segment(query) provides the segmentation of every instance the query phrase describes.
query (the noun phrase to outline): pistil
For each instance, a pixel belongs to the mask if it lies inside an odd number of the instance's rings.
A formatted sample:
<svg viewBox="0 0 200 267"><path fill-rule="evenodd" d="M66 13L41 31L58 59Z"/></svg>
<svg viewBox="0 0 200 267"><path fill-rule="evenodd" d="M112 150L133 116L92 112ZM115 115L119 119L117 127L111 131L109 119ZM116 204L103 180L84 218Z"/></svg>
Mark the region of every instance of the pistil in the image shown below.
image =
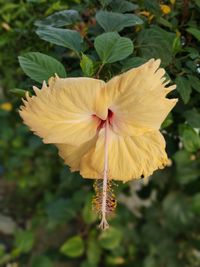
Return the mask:
<svg viewBox="0 0 200 267"><path fill-rule="evenodd" d="M105 228L106 230L109 226L109 225L106 218L107 208L107 198L108 174L108 141L109 137L108 134L109 126L109 122L108 118L105 122L105 129L104 127L105 132L104 149L104 165L103 180L102 197L101 214L101 221L99 227L104 230Z"/></svg>

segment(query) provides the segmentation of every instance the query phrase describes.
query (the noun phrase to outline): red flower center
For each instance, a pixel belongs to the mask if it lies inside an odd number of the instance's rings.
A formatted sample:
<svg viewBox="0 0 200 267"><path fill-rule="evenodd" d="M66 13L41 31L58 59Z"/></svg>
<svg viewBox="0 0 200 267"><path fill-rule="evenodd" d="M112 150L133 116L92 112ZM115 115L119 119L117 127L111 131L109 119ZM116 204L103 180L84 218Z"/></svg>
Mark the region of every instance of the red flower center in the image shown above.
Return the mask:
<svg viewBox="0 0 200 267"><path fill-rule="evenodd" d="M98 117L94 114L93 115L92 114L93 118L97 119L99 123L97 129L98 130L103 129L101 128L105 127L105 122L108 121L110 126L111 125L112 125L113 118L114 114L112 110L108 109L108 114L106 120L103 120Z"/></svg>

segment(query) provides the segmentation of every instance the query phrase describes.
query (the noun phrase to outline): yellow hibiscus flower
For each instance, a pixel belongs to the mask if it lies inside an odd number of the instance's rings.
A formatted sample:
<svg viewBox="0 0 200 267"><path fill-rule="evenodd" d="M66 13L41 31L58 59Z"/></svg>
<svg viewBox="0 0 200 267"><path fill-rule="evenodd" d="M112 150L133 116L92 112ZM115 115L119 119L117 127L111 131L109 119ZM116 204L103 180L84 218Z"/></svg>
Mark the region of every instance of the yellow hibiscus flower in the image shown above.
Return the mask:
<svg viewBox="0 0 200 267"><path fill-rule="evenodd" d="M70 167L72 171L79 171L84 178L99 179L103 179L101 205L100 211L102 219L101 225L102 229L107 227L106 215L108 211L107 205L108 187L109 180L119 180L125 182L130 180L149 176L157 169L162 168L167 165L168 161L167 155L165 151L165 141L162 135L159 131L161 124L178 100L165 98L168 93L177 87L174 85L166 87L169 82L163 77L165 73L164 69L160 68L160 60L151 59L146 63L125 73L115 77L106 83L101 80L90 78L68 78L62 79L57 76L50 78L48 87L44 82L41 90L35 87L34 90L36 95L31 97L27 94L24 103L19 112L25 123L34 133L42 138L44 143L54 143L58 148L59 154Z"/></svg>

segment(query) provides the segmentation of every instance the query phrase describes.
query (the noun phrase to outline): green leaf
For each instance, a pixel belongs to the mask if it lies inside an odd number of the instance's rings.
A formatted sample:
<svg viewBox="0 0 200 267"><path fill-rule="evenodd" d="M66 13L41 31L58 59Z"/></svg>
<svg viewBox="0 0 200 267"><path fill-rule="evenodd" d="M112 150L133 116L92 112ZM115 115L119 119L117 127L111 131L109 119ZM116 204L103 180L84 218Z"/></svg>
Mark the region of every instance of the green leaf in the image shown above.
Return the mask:
<svg viewBox="0 0 200 267"><path fill-rule="evenodd" d="M41 20L37 20L35 23L35 25L41 27L41 26L45 26L60 27L73 24L80 20L80 18L79 13L75 10L64 10L56 12L55 13Z"/></svg>
<svg viewBox="0 0 200 267"><path fill-rule="evenodd" d="M199 215L200 213L200 193L195 194L192 198L192 202L191 200L192 204L191 202L193 212Z"/></svg>
<svg viewBox="0 0 200 267"><path fill-rule="evenodd" d="M72 219L75 215L76 214L74 209L72 200L61 198L57 198L59 199L55 199L47 205L46 210L49 220L54 226L55 223L55 225L57 224L66 222Z"/></svg>
<svg viewBox="0 0 200 267"><path fill-rule="evenodd" d="M173 42L172 49L173 50L173 54L175 55L182 50L181 41L180 36L176 36Z"/></svg>
<svg viewBox="0 0 200 267"><path fill-rule="evenodd" d="M175 82L177 86L177 90L179 93L185 104L190 100L190 96L192 91L190 84L187 78L179 76L178 76L175 81Z"/></svg>
<svg viewBox="0 0 200 267"><path fill-rule="evenodd" d="M187 31L188 32L192 34L199 42L200 40L200 30L199 30L195 28L188 28Z"/></svg>
<svg viewBox="0 0 200 267"><path fill-rule="evenodd" d="M45 79L47 82L50 77L55 75L55 73L59 76L63 78L66 77L66 74L64 66L58 61L54 58L38 52L31 52L19 57L18 57L20 65L24 72L32 79L38 82L42 83Z"/></svg>
<svg viewBox="0 0 200 267"><path fill-rule="evenodd" d="M92 238L88 240L87 251L87 256L88 262L95 265L99 263L101 254L101 249L98 242L94 239Z"/></svg>
<svg viewBox="0 0 200 267"><path fill-rule="evenodd" d="M150 28L148 28L141 31L138 35L137 42L138 42L139 50L141 54L145 59L156 58L160 58L163 66L166 66L170 64L172 60L173 54L173 50L172 46L176 35L173 33L164 30L157 26L153 26Z"/></svg>
<svg viewBox="0 0 200 267"><path fill-rule="evenodd" d="M193 217L193 215L190 209L189 203L187 202L187 198L185 198L183 194L179 193L171 193L167 195L163 202L163 208L165 215L167 219L170 223L170 227L180 227L181 230L181 227L188 224L192 221Z"/></svg>
<svg viewBox="0 0 200 267"><path fill-rule="evenodd" d="M48 26L49 27L45 27L39 28L36 30L37 35L42 39L51 43L68 48L78 53L82 50L82 45L83 41L81 36L80 33L74 30L62 29L60 29Z"/></svg>
<svg viewBox="0 0 200 267"><path fill-rule="evenodd" d="M96 15L96 19L97 21L103 29L107 32L114 32L114 31L118 32L122 30L126 27L134 26L136 25L140 25L144 22L137 16L132 14L124 14L106 11L99 11Z"/></svg>
<svg viewBox="0 0 200 267"><path fill-rule="evenodd" d="M164 121L161 126L162 129L166 128L172 124L173 122L173 118L171 113L169 113L169 114Z"/></svg>
<svg viewBox="0 0 200 267"><path fill-rule="evenodd" d="M99 0L99 1L101 4L103 8L109 5L109 3L113 0Z"/></svg>
<svg viewBox="0 0 200 267"><path fill-rule="evenodd" d="M144 260L144 267L155 267L156 265L156 260L155 256L151 255L150 255L146 256L146 258Z"/></svg>
<svg viewBox="0 0 200 267"><path fill-rule="evenodd" d="M181 150L175 153L174 159L176 164L176 180L181 184L186 184L196 180L197 178L198 180L199 174L200 162L199 162L191 157L191 153L187 151L183 150Z"/></svg>
<svg viewBox="0 0 200 267"><path fill-rule="evenodd" d="M99 239L100 244L103 248L111 250L114 249L119 246L122 239L122 233L119 229L112 227L109 228L109 229L105 231L100 234Z"/></svg>
<svg viewBox="0 0 200 267"><path fill-rule="evenodd" d="M17 231L15 237L15 245L17 249L18 250L22 253L26 253L30 251L32 249L34 242L34 236L32 231L24 230L26 231L19 230L21 231Z"/></svg>
<svg viewBox="0 0 200 267"><path fill-rule="evenodd" d="M200 128L200 113L195 109L191 109L193 110L186 111L184 114L185 117L187 121L190 125L191 127L196 128Z"/></svg>
<svg viewBox="0 0 200 267"><path fill-rule="evenodd" d="M60 251L63 254L69 257L75 258L73 257L79 257L83 254L84 250L84 243L82 238L80 237L82 236L75 236L69 239L61 246Z"/></svg>
<svg viewBox="0 0 200 267"><path fill-rule="evenodd" d="M82 53L82 57L80 63L81 68L84 75L84 76L88 77L92 77L94 73L94 66L93 62L87 55L83 54Z"/></svg>
<svg viewBox="0 0 200 267"><path fill-rule="evenodd" d="M167 20L162 17L158 17L157 20L158 24L159 24L166 27L170 29L170 30L173 29L173 24L171 23Z"/></svg>
<svg viewBox="0 0 200 267"><path fill-rule="evenodd" d="M145 58L137 57L130 57L132 58L127 58L123 63L122 72L129 70L129 69L138 67L146 62L148 60L143 59Z"/></svg>
<svg viewBox="0 0 200 267"><path fill-rule="evenodd" d="M103 64L116 62L126 58L127 57L131 54L133 53L133 44L131 40L127 38L123 37L121 37L118 33L114 32L110 32L108 33L104 33L96 37L94 44L96 50Z"/></svg>
<svg viewBox="0 0 200 267"><path fill-rule="evenodd" d="M152 1L147 0L143 0L144 10L150 11L149 12L158 15L156 16L160 16L160 12L161 12L160 10L159 1L155 0L150 0Z"/></svg>
<svg viewBox="0 0 200 267"><path fill-rule="evenodd" d="M195 59L199 58L199 53L197 49L193 47L187 47L186 46L185 51L189 53L189 57L194 60Z"/></svg>
<svg viewBox="0 0 200 267"><path fill-rule="evenodd" d="M16 89L10 89L9 92L19 97L24 97L27 91L22 89L14 88ZM29 95L32 95L30 93L29 91Z"/></svg>
<svg viewBox="0 0 200 267"><path fill-rule="evenodd" d="M86 224L90 224L96 221L97 217L97 213L96 215L95 211L92 210L92 200L93 196L91 195L89 195L86 199L85 205L83 209L83 213L82 213L84 221Z"/></svg>
<svg viewBox="0 0 200 267"><path fill-rule="evenodd" d="M0 245L0 260L5 254L5 245L4 247L1 243Z"/></svg>
<svg viewBox="0 0 200 267"><path fill-rule="evenodd" d="M200 0L195 0L195 4L200 8Z"/></svg>
<svg viewBox="0 0 200 267"><path fill-rule="evenodd" d="M200 147L200 138L199 134L189 126L185 125L181 125L180 128L180 136L181 134L183 144L186 150L190 152L196 152Z"/></svg>
<svg viewBox="0 0 200 267"><path fill-rule="evenodd" d="M125 262L125 258L119 256L107 255L106 258L106 264L109 266L118 266L122 265L123 266Z"/></svg>
<svg viewBox="0 0 200 267"><path fill-rule="evenodd" d="M54 266L51 260L46 256L35 256L32 261L31 267L52 267Z"/></svg>
<svg viewBox="0 0 200 267"><path fill-rule="evenodd" d="M189 82L192 88L196 90L196 91L200 93L200 81L197 77L190 75L188 75Z"/></svg>
<svg viewBox="0 0 200 267"><path fill-rule="evenodd" d="M112 11L116 12L123 13L131 11L138 9L138 5L136 4L134 4L128 1L118 0L113 0L110 5L112 9Z"/></svg>
<svg viewBox="0 0 200 267"><path fill-rule="evenodd" d="M89 260L85 260L84 262L83 260L80 266L81 267L98 267L98 265L97 264L93 264L89 262L87 261Z"/></svg>

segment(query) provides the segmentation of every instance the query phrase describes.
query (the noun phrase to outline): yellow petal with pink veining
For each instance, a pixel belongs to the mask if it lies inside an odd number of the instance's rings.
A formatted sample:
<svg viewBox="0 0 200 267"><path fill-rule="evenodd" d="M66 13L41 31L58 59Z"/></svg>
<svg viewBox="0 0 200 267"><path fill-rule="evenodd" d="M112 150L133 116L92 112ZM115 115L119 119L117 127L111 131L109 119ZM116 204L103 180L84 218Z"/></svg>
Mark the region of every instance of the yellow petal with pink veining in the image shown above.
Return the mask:
<svg viewBox="0 0 200 267"><path fill-rule="evenodd" d="M41 90L34 88L36 95L31 97L27 94L24 102L24 106L21 106L20 115L23 119L25 124L37 135L43 138L44 143L52 143L63 144L63 143L71 145L78 146L90 140L95 136L99 122L96 118L93 117L93 114L97 114L99 118L105 119L107 115L107 109L104 102L97 101L102 89L106 85L103 81L90 78L73 78L61 79L56 77L50 79L48 87L44 84Z"/></svg>
<svg viewBox="0 0 200 267"><path fill-rule="evenodd" d="M60 144L56 145L59 151L59 156L63 159L65 164L69 166L70 166L70 170L73 172L74 171L79 171L80 169L80 163L83 156L87 153L88 153L91 148L94 147L97 139L97 136L95 136L95 137L79 146L73 146L64 144Z"/></svg>
<svg viewBox="0 0 200 267"><path fill-rule="evenodd" d="M168 160L167 155L165 151L165 141L162 135L159 131L151 131L139 136L121 136L115 133L110 129L108 136L109 141L108 152L108 170L108 179L119 180L125 182L129 180L136 179L143 177L147 177L151 175L155 170L162 168L168 164ZM100 133L95 147L91 148L91 150L82 158L80 168L80 172L83 177L87 178L98 179L102 178L102 175L104 167L104 143L105 135L102 129Z"/></svg>
<svg viewBox="0 0 200 267"><path fill-rule="evenodd" d="M160 126L170 111L176 103L178 99L169 99L165 96L177 87L175 85L166 87L167 83L163 77L165 73L164 69L159 68L160 60L151 59L146 63L137 68L134 68L122 74L111 79L106 85L104 92L104 98L106 99L108 108L114 112L113 121L113 130L120 135L131 136L139 135L152 130L159 130Z"/></svg>

